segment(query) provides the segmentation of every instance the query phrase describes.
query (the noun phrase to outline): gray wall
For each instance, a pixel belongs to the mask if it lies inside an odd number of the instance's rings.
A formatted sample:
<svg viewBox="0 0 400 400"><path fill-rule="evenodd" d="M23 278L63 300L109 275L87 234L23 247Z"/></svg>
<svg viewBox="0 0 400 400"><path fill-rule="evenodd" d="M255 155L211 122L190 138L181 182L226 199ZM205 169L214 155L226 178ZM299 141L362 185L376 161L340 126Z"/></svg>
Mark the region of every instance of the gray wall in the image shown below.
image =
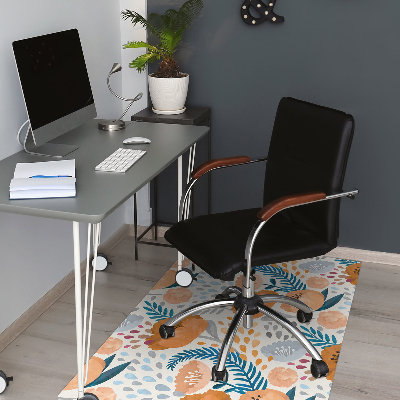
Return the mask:
<svg viewBox="0 0 400 400"><path fill-rule="evenodd" d="M278 0L275 11L286 18L284 24L274 25L268 22L256 27L247 26L240 18L241 1L221 0L204 0L205 6L202 14L185 37L183 45L177 55L181 70L190 74L190 83L188 104L212 106L213 157L244 154L254 157L266 154L278 101L284 96L290 96L345 111L355 116L356 129L345 181L345 189L359 188L360 194L355 201L344 200L342 204L340 245L371 250L400 253L400 215L399 208L400 184L397 178L400 167L400 134L399 130L400 104L400 53L399 48L400 26L399 22L400 4L397 0L388 0L378 3L372 0L334 0L324 1L306 0L300 1ZM263 169L259 167L247 167L238 169L214 173L213 211L220 211L261 205ZM184 1L148 0L148 12L158 12L180 5ZM175 212L175 205L164 192L165 203L160 216L168 220Z"/></svg>

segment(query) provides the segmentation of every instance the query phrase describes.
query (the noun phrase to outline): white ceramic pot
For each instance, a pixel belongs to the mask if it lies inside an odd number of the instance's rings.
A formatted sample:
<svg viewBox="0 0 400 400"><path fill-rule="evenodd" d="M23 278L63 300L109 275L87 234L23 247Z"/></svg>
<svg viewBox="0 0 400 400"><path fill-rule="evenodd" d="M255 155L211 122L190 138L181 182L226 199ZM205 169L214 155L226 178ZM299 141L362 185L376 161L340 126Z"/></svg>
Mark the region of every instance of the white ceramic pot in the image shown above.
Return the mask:
<svg viewBox="0 0 400 400"><path fill-rule="evenodd" d="M155 113L166 114L177 114L185 112L185 103L187 95L189 82L189 76L187 73L186 76L179 78L157 78L149 74L149 87L150 95L153 106L153 110Z"/></svg>

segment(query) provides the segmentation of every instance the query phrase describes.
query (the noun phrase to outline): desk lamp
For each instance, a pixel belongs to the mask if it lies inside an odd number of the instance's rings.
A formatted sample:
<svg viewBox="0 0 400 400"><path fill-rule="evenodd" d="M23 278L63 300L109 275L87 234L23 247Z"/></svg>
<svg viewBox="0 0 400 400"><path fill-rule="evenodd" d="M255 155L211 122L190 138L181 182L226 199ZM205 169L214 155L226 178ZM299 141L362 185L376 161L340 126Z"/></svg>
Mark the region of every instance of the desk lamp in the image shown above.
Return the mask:
<svg viewBox="0 0 400 400"><path fill-rule="evenodd" d="M121 130L125 128L125 122L121 120L134 102L142 98L143 94L141 91L134 99L127 99L116 94L112 89L109 82L110 80L110 76L115 73L120 71L123 69L119 63L114 63L112 69L111 69L107 78L107 85L111 93L116 97L121 100L126 101L130 101L130 103L127 107L123 113L118 119L114 120L100 120L98 124L98 128L102 130L109 131L114 131Z"/></svg>

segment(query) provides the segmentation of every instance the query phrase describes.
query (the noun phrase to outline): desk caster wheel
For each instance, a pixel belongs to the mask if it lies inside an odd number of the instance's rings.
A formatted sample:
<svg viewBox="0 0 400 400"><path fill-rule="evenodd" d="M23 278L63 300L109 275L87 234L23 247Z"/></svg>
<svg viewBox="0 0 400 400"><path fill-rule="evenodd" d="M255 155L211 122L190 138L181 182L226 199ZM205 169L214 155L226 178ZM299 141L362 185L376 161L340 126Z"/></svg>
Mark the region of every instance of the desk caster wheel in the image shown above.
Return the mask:
<svg viewBox="0 0 400 400"><path fill-rule="evenodd" d="M83 394L85 395L80 399L78 400L99 400L99 398L95 395L92 393L87 393L89 392Z"/></svg>
<svg viewBox="0 0 400 400"><path fill-rule="evenodd" d="M305 313L304 311L300 310L298 310L297 314L297 318L299 322L304 323L311 321L312 317L313 317L313 313Z"/></svg>
<svg viewBox="0 0 400 400"><path fill-rule="evenodd" d="M228 374L226 368L225 369L221 371L217 371L215 367L216 366L213 366L212 371L212 381L217 382L219 381L226 382L228 378Z"/></svg>
<svg viewBox="0 0 400 400"><path fill-rule="evenodd" d="M313 359L312 361L311 368L311 372L314 378L318 379L319 378L327 376L329 372L329 368L327 364L322 360L317 360Z"/></svg>
<svg viewBox="0 0 400 400"><path fill-rule="evenodd" d="M182 268L181 270L176 273L176 282L179 286L183 287L187 287L190 286L195 278L194 277L192 270L188 268Z"/></svg>
<svg viewBox="0 0 400 400"><path fill-rule="evenodd" d="M0 370L0 394L4 392L7 387L9 386L9 382L13 381L13 377L7 377L5 373L4 372Z"/></svg>
<svg viewBox="0 0 400 400"><path fill-rule="evenodd" d="M97 256L96 271L102 271L106 269L108 265L112 265L112 264L108 259L106 255L102 253L98 253ZM94 268L94 258L93 258L91 263L93 268Z"/></svg>

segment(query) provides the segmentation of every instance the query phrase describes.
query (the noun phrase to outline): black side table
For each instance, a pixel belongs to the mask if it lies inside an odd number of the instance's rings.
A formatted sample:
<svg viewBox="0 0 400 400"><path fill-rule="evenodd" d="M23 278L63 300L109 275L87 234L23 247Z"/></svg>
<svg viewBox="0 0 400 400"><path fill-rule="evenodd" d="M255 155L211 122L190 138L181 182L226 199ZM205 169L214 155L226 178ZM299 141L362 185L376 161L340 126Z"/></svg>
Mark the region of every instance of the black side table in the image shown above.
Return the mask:
<svg viewBox="0 0 400 400"><path fill-rule="evenodd" d="M208 135L208 160L211 160L211 107L187 107L185 113L174 115L165 115L155 114L150 106L137 113L131 116L132 121L140 122L163 123L170 124L193 125L200 125L205 122L210 129ZM145 235L148 232L154 227L154 238L157 242L158 237L157 228L160 223L158 220L157 207L157 176L153 181L154 197L153 218L153 222L139 237L137 234L137 198L135 192L134 199L134 221L135 243L135 259L138 260L138 250L137 245ZM211 214L211 174L208 174L208 213ZM156 242L140 242L143 244L168 247L174 247L167 244ZM192 214L194 207L194 196L192 196Z"/></svg>

